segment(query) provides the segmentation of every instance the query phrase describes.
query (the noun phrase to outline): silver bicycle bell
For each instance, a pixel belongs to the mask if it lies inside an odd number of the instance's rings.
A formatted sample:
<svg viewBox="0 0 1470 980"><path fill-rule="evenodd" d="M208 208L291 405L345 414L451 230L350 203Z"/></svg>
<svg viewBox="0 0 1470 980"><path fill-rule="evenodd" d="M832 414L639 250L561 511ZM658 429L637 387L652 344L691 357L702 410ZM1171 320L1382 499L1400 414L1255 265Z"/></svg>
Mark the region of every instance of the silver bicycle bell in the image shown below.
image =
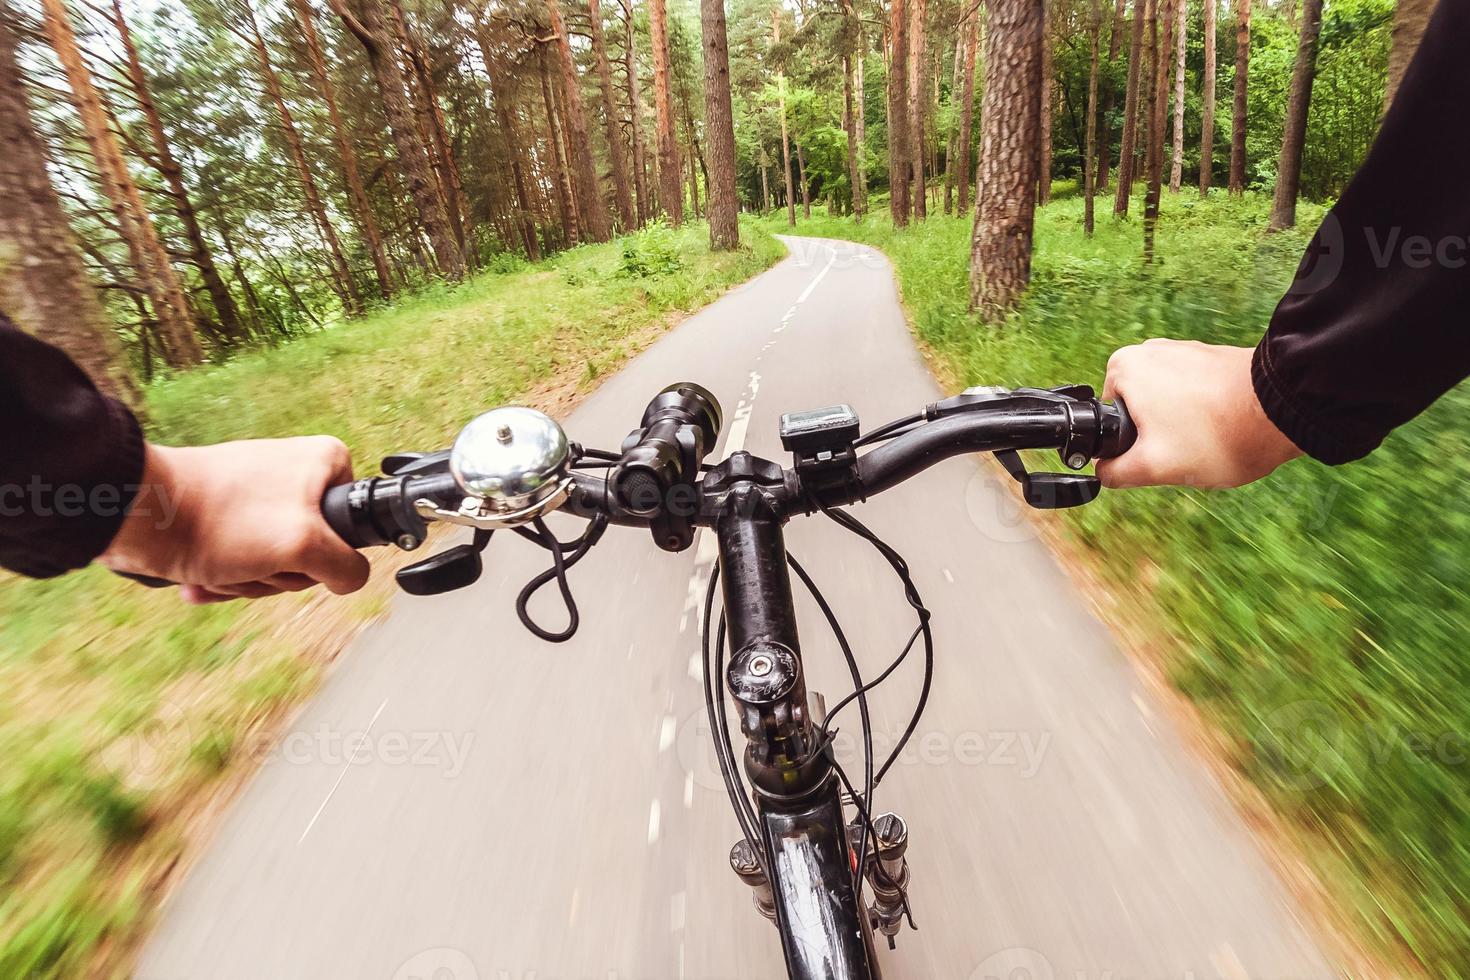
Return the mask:
<svg viewBox="0 0 1470 980"><path fill-rule="evenodd" d="M463 428L451 450L449 469L464 492L480 502L480 516L496 522L524 523L561 505L571 488L569 444L563 429L556 421L540 411L523 407L500 407L480 415Z"/></svg>

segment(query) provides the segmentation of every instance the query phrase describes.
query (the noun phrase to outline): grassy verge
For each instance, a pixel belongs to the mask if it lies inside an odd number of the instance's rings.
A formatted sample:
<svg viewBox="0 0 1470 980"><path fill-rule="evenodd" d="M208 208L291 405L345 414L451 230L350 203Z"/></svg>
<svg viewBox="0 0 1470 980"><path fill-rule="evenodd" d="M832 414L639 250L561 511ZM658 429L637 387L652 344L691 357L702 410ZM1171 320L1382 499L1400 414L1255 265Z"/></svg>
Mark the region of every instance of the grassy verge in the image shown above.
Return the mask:
<svg viewBox="0 0 1470 980"><path fill-rule="evenodd" d="M269 748L269 720L310 691L327 659L386 602L383 583L357 597L290 596L249 605L186 609L173 596L137 589L96 569L49 583L0 578L0 758L0 977L121 976L157 890L185 850L188 828L219 790ZM204 443L236 438L331 432L347 439L362 470L391 450L438 448L478 411L512 400L553 401L593 386L681 312L697 308L781 258L784 250L762 228L744 226L745 249L712 255L701 224L676 233L657 228L604 246L579 248L545 262L414 296L373 317L333 327L280 349L247 356L157 385L146 396L153 438L166 443Z"/></svg>
<svg viewBox="0 0 1470 980"><path fill-rule="evenodd" d="M1470 477L1470 395L1461 387L1395 435L1371 459L1338 469L1298 460L1265 482L1239 491L1148 490L1113 494L1065 517L1067 529L1122 599L1122 616L1152 623L1172 680L1213 722L1232 764L1262 790L1358 933L1401 969L1442 977L1470 975L1470 661L1463 653L1470 595L1464 583L1470 524L1462 499ZM799 224L798 233L863 240L892 257L915 329L963 384L1045 384L1076 380L1100 382L1111 350L1154 335L1254 345L1291 275L1321 208L1304 207L1298 232L1266 236L1269 200L1166 195L1157 267L1142 267L1140 224L1114 221L1104 208L1094 239L1081 234L1081 201L1062 199L1039 212L1034 285L1021 312L1001 330L982 327L965 311L969 220L939 217L898 234L882 214L864 223L821 217Z"/></svg>

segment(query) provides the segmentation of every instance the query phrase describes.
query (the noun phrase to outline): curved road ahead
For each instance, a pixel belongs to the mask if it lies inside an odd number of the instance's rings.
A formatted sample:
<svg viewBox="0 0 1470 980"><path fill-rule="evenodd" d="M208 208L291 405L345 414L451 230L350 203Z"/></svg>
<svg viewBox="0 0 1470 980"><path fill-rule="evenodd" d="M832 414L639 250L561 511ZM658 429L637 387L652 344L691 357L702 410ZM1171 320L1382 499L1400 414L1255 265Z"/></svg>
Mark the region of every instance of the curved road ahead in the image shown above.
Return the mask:
<svg viewBox="0 0 1470 980"><path fill-rule="evenodd" d="M676 557L657 551L645 533L615 527L571 576L584 628L560 647L537 642L516 623L513 594L547 560L544 552L509 534L497 536L477 587L431 600L399 596L388 620L361 636L236 805L207 852L172 896L138 970L143 980L411 980L743 980L782 977L777 939L724 861L737 830L710 754L697 669L697 600L714 554L709 540ZM990 470L959 458L860 508L860 516L906 556L935 619L938 665L932 703L915 739L877 794L878 807L900 811L911 823L912 901L921 931L901 933L898 950L881 954L888 980L1315 977L1334 976L1220 789L1203 772ZM907 331L887 261L853 243L790 239L791 256L671 331L563 419L572 439L614 449L661 386L688 378L716 392L728 417L719 457L739 448L780 459L776 420L782 412L849 401L869 426L919 409L937 390ZM823 520L792 525L788 545L825 588L870 677L896 653L913 622L892 574L868 546ZM842 694L846 672L810 601L802 601L803 643L814 689ZM874 725L880 750L902 731L917 688L917 661L875 696ZM561 613L548 601L541 615L556 624ZM997 379L1043 384L1070 379Z"/></svg>

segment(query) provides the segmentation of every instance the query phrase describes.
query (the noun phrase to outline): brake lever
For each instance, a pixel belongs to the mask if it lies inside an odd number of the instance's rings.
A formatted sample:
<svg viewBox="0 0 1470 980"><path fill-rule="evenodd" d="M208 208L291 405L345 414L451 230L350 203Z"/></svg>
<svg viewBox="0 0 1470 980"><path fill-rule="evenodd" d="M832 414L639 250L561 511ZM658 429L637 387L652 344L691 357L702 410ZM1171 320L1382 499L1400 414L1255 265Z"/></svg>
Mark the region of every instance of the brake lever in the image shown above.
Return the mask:
<svg viewBox="0 0 1470 980"><path fill-rule="evenodd" d="M482 553L494 532L490 530L476 530L472 543L458 545L397 571L395 581L404 592L418 596L443 594L473 585L480 577L483 571Z"/></svg>
<svg viewBox="0 0 1470 980"><path fill-rule="evenodd" d="M1002 450L993 454L1010 475L1020 483L1026 503L1035 509L1064 509L1083 505L1097 498L1101 489L1100 481L1094 476L1051 472L1029 473L1016 450Z"/></svg>

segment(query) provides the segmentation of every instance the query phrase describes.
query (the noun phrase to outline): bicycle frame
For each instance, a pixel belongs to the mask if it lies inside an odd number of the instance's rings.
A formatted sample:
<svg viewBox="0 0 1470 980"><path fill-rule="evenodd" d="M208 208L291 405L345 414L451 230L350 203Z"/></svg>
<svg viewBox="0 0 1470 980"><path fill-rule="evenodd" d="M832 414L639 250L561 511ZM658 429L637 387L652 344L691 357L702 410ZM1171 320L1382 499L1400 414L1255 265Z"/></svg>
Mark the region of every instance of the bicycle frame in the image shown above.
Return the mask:
<svg viewBox="0 0 1470 980"><path fill-rule="evenodd" d="M732 654L728 674L731 691L741 710L741 723L748 740L744 766L756 790L756 809L787 971L793 980L880 980L866 909L859 904L857 860L849 844L839 782L825 752L811 752L816 727L809 711L781 519L755 483L741 481L732 488L716 524L724 601Z"/></svg>

